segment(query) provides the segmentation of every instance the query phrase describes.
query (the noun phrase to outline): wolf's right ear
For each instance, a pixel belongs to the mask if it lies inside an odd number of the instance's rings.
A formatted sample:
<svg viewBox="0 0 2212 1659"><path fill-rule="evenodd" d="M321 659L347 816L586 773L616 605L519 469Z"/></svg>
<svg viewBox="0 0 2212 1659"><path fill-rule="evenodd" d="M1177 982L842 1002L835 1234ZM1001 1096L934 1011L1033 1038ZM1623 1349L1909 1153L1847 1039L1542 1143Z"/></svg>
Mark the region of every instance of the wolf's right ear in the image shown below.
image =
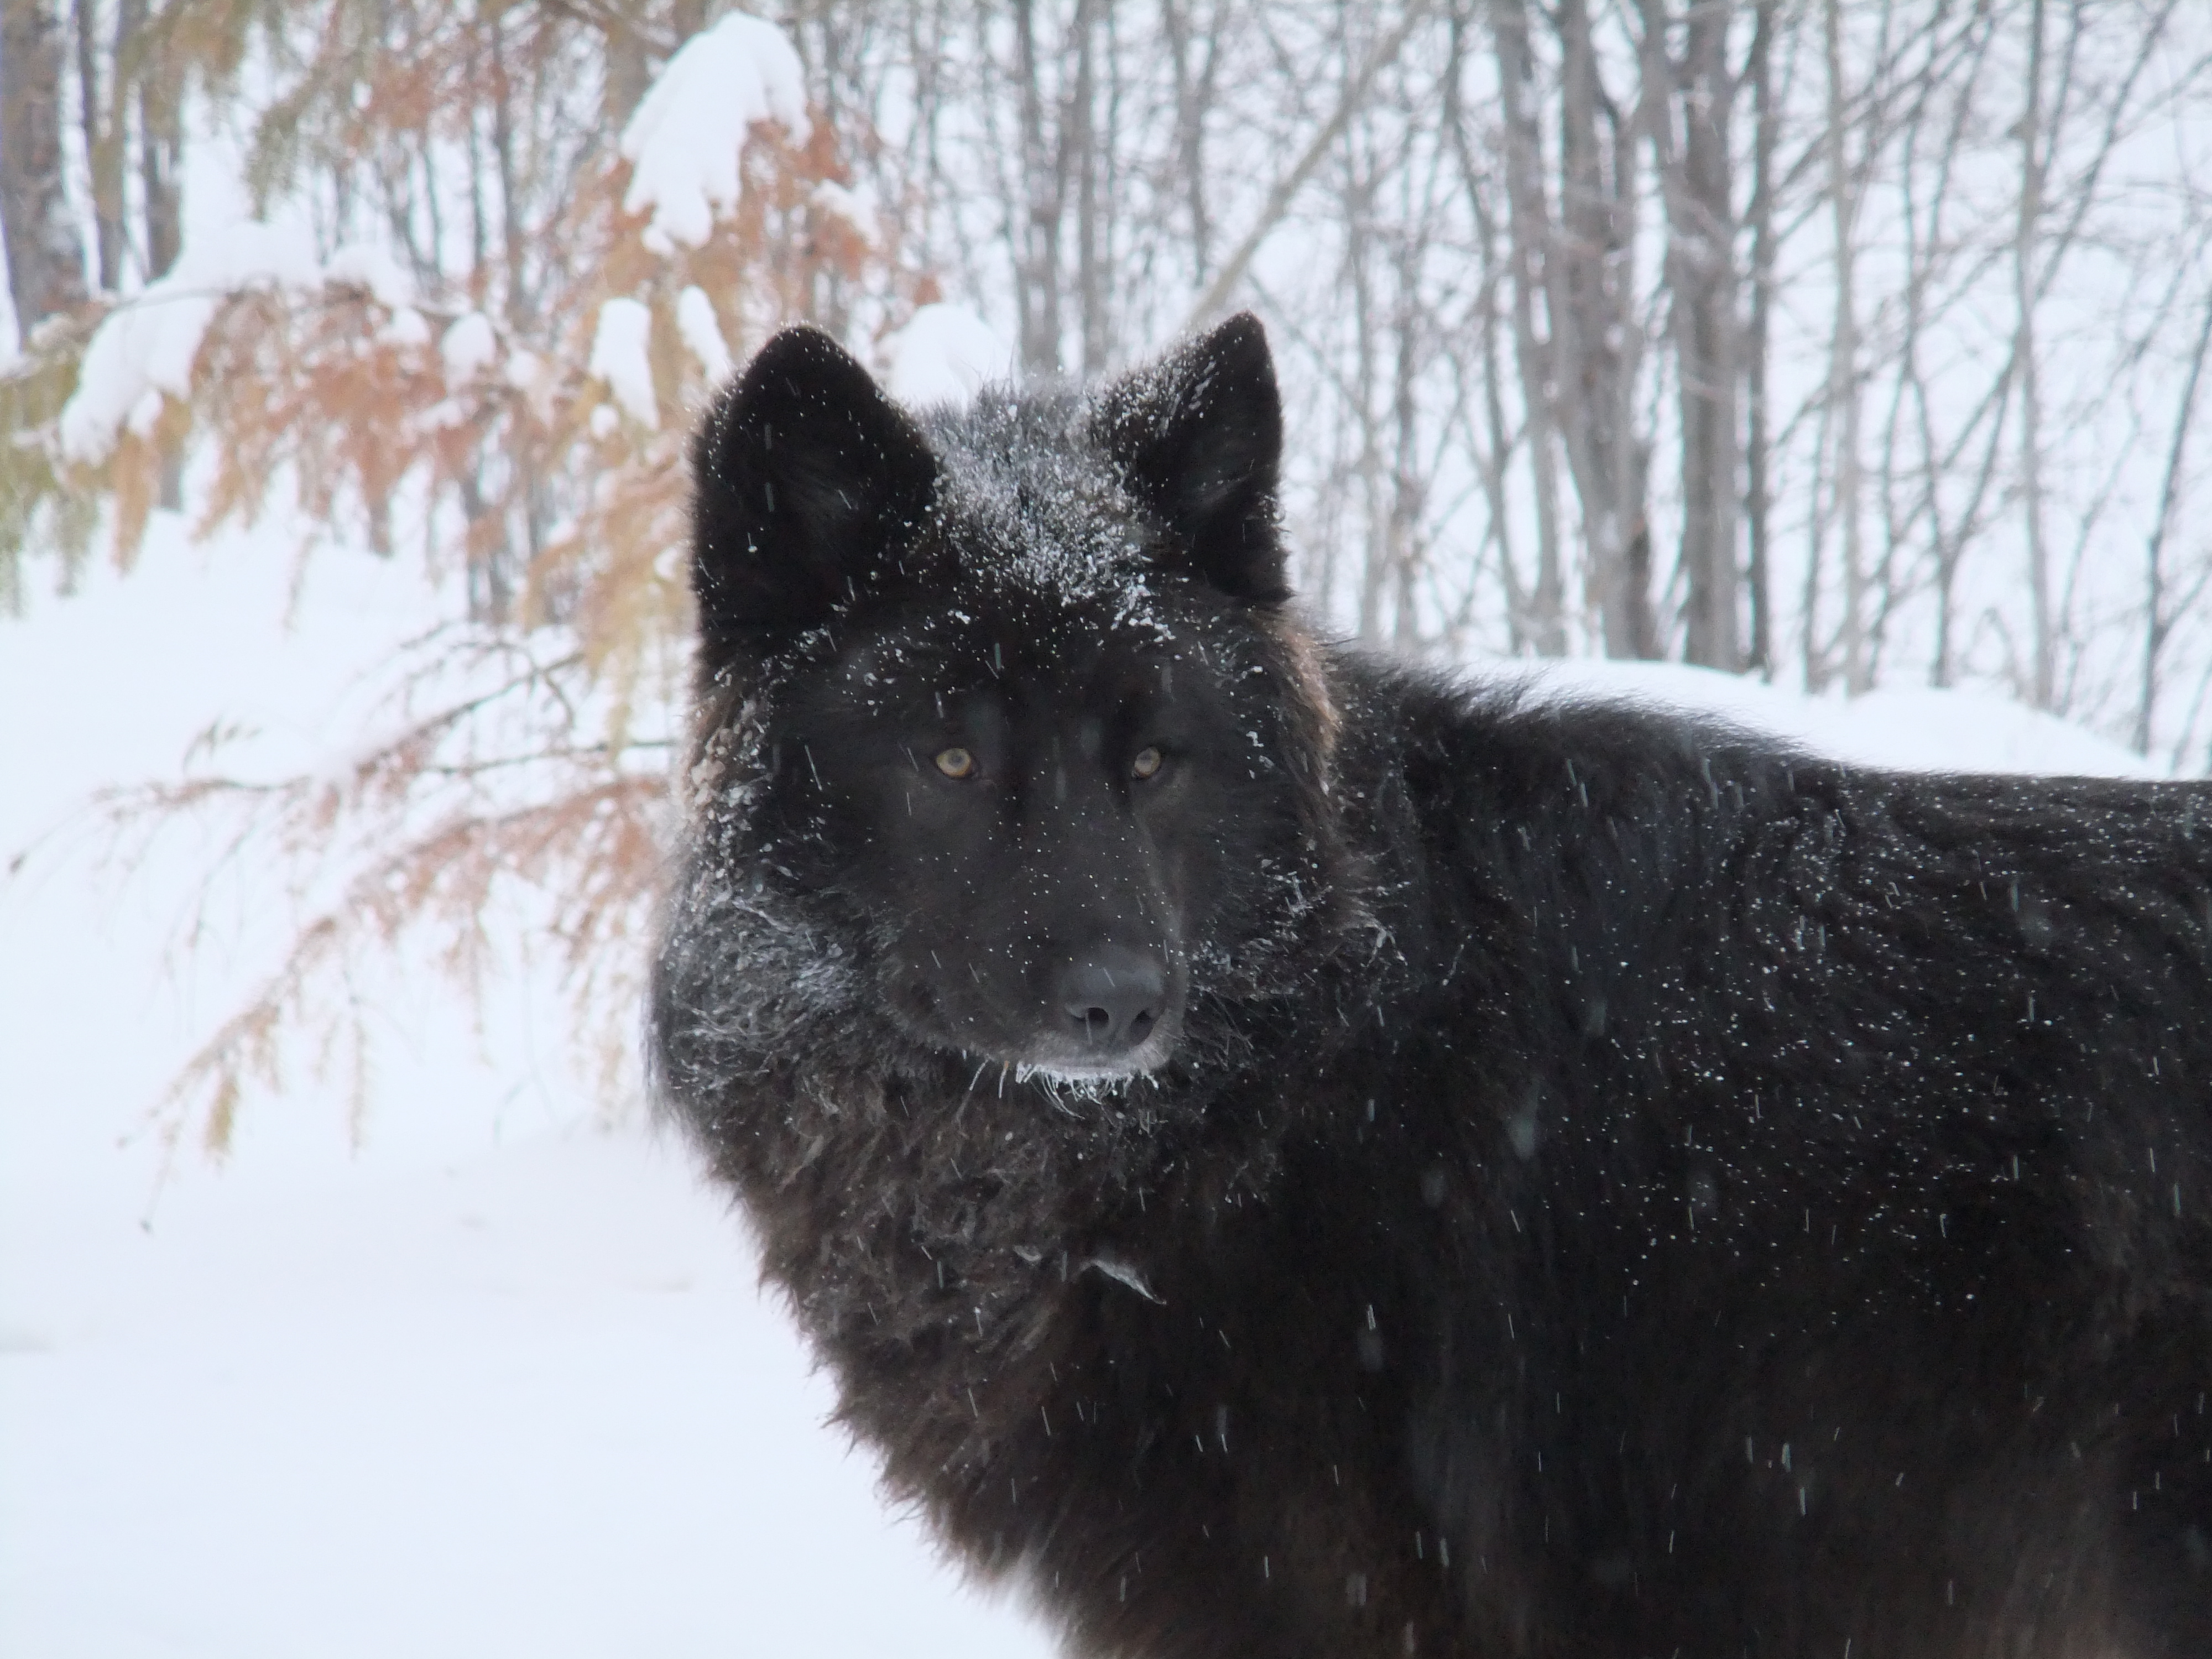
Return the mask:
<svg viewBox="0 0 2212 1659"><path fill-rule="evenodd" d="M705 662L717 665L734 650L814 626L876 573L930 506L938 469L928 442L908 415L885 397L866 370L825 331L794 325L771 337L711 410L694 439L693 581Z"/></svg>
<svg viewBox="0 0 2212 1659"><path fill-rule="evenodd" d="M1092 418L1093 434L1120 466L1133 489L1177 538L1194 574L1237 599L1267 602L1289 598L1276 500L1283 430L1279 394L1264 329L1255 316L1243 312L1153 365L1127 376L1101 394Z"/></svg>

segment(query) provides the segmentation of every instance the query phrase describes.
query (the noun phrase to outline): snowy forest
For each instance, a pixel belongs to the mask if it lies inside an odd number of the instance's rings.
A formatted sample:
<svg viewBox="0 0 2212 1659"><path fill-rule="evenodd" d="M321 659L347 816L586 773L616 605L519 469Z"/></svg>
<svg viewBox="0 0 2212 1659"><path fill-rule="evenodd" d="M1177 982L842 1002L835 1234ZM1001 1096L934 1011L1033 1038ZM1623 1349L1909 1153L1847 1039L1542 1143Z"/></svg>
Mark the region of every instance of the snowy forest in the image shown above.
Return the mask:
<svg viewBox="0 0 2212 1659"><path fill-rule="evenodd" d="M586 1003L603 1009L650 898L665 761L688 623L682 566L685 432L714 386L783 321L821 323L915 398L961 392L985 375L1097 377L1239 307L1269 325L1292 413L1287 517L1306 599L1346 636L1428 656L1668 659L1836 696L1895 685L1976 685L2089 726L2163 767L2199 771L2212 742L2212 435L2195 433L2212 314L2212 30L2179 0L1314 0L805 4L769 21L688 0L592 0L457 9L382 0L242 8L213 0L6 0L0 193L17 349L0 376L0 598L133 552L154 509L185 509L198 533L283 514L307 526L305 556L404 560L452 589L452 615L394 668L384 734L331 775L243 781L210 748L188 775L115 804L123 813L228 812L238 835L313 865L326 895L268 993L216 1036L188 1081L224 1122L240 1078L327 965L430 918L468 969L473 915L503 883L536 895ZM214 178L236 199L187 236L187 180Z"/></svg>
<svg viewBox="0 0 2212 1659"><path fill-rule="evenodd" d="M751 14L702 0L0 0L0 1651L180 1655L732 1651L1038 1655L1043 1632L964 1601L878 1506L781 1316L758 1304L731 1218L638 1124L637 994L669 837L669 766L689 671L685 445L712 392L784 322L821 324L909 401L964 396L988 378L1106 375L1240 308L1267 325L1289 409L1285 522L1304 601L1336 635L1443 664L1680 697L1878 764L2194 776L2212 759L2212 10L2169 0L821 0Z"/></svg>

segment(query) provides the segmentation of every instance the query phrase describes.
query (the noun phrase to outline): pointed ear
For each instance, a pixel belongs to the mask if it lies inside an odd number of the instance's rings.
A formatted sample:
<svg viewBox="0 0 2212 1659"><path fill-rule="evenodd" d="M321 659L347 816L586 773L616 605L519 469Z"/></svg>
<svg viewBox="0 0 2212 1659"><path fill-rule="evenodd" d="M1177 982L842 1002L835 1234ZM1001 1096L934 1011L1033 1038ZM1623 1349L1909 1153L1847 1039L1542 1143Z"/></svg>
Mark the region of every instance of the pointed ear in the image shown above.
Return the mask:
<svg viewBox="0 0 2212 1659"><path fill-rule="evenodd" d="M1103 392L1094 410L1092 434L1121 467L1132 489L1180 541L1195 573L1232 597L1268 603L1289 598L1276 507L1283 426L1280 400L1265 332L1256 317L1239 313L1152 367L1133 373Z"/></svg>
<svg viewBox="0 0 2212 1659"><path fill-rule="evenodd" d="M763 347L707 416L694 441L693 580L705 663L714 667L740 645L757 649L777 635L811 628L878 572L930 505L937 466L927 440L905 412L884 397L866 370L822 330L800 325L781 331Z"/></svg>

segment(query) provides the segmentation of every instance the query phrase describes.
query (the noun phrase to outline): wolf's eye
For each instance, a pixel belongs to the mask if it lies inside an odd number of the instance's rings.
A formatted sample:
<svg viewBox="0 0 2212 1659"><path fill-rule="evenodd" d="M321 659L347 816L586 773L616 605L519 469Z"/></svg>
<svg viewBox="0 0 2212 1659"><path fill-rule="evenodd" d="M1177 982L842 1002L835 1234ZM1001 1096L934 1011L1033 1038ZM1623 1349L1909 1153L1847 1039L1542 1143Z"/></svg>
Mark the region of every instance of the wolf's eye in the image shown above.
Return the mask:
<svg viewBox="0 0 2212 1659"><path fill-rule="evenodd" d="M1131 775L1140 780L1150 779L1159 771L1164 763L1164 756L1157 747L1148 746L1136 754L1131 763Z"/></svg>
<svg viewBox="0 0 2212 1659"><path fill-rule="evenodd" d="M953 746L939 751L934 757L934 763L939 771L949 778L962 779L969 776L975 769L975 760L971 752L962 747Z"/></svg>

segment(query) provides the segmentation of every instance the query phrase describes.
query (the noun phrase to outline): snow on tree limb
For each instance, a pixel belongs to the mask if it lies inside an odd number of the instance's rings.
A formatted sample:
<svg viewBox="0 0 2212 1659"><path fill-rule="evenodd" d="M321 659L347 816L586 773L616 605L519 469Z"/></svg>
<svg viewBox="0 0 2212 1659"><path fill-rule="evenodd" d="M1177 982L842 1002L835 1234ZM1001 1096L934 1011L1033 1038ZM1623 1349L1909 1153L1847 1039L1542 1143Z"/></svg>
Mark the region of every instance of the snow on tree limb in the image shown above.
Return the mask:
<svg viewBox="0 0 2212 1659"><path fill-rule="evenodd" d="M945 402L968 403L984 383L1010 380L1013 373L1012 348L970 309L953 303L938 302L920 307L908 324L884 342L890 364L886 386L894 398L914 407Z"/></svg>
<svg viewBox="0 0 2212 1659"><path fill-rule="evenodd" d="M219 238L198 240L185 249L170 272L107 314L88 344L77 389L62 410L58 434L63 458L73 463L95 466L107 458L125 423L143 434L160 416L163 394L181 402L188 398L199 344L226 298L254 287L313 287L329 274L303 240L268 225L249 222L233 226ZM356 280L349 270L334 279Z"/></svg>
<svg viewBox="0 0 2212 1659"><path fill-rule="evenodd" d="M730 379L734 365L710 297L698 286L694 284L686 286L678 296L677 318L679 332L711 385L718 386Z"/></svg>
<svg viewBox="0 0 2212 1659"><path fill-rule="evenodd" d="M753 125L771 119L781 123L793 143L802 145L811 137L801 62L787 37L773 25L742 13L733 13L678 50L642 100L622 135L619 151L634 167L623 211L653 216L643 239L650 250L665 256L678 242L694 248L707 242L716 214L734 211L742 192L739 156Z"/></svg>
<svg viewBox="0 0 2212 1659"><path fill-rule="evenodd" d="M589 373L605 381L612 397L623 411L649 430L659 428L659 416L649 356L652 316L647 306L634 299L622 297L609 299L601 306L588 365Z"/></svg>

